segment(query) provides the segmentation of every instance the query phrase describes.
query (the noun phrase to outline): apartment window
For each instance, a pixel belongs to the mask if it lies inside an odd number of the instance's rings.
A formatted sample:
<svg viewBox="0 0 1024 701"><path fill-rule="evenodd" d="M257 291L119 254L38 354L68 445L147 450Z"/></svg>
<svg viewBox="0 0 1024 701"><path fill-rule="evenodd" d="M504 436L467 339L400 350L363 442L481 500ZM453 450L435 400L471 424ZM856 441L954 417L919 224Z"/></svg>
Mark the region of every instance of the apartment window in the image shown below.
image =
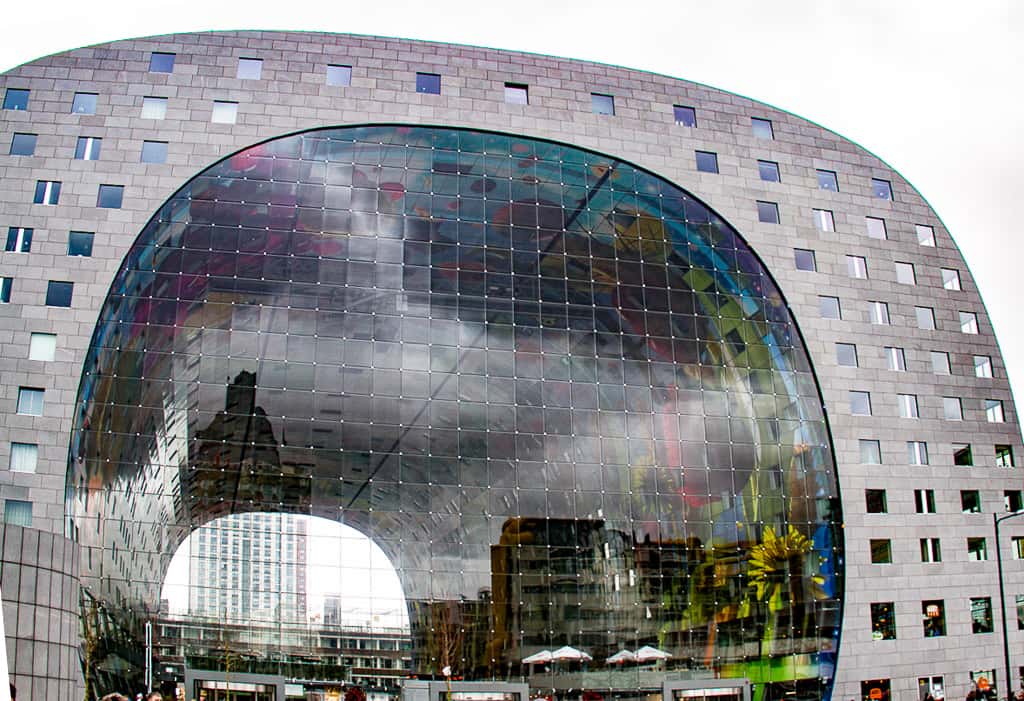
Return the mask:
<svg viewBox="0 0 1024 701"><path fill-rule="evenodd" d="M760 222L776 224L780 223L778 206L775 202L757 201L758 218Z"/></svg>
<svg viewBox="0 0 1024 701"><path fill-rule="evenodd" d="M886 227L884 219L872 217L865 217L867 235L872 238L879 239L887 239L887 234Z"/></svg>
<svg viewBox="0 0 1024 701"><path fill-rule="evenodd" d="M1024 493L1020 490L1004 490L1004 509L1008 512L1016 512L1024 509Z"/></svg>
<svg viewBox="0 0 1024 701"><path fill-rule="evenodd" d="M78 137L76 147L74 158L78 160L98 160L100 157L102 139L95 137Z"/></svg>
<svg viewBox="0 0 1024 701"><path fill-rule="evenodd" d="M872 178L872 189L873 195L877 198L883 199L891 201L893 197L891 182L887 180Z"/></svg>
<svg viewBox="0 0 1024 701"><path fill-rule="evenodd" d="M934 229L930 226L917 224L915 228L918 244L922 246L935 247Z"/></svg>
<svg viewBox="0 0 1024 701"><path fill-rule="evenodd" d="M73 293L73 282L51 280L48 283L45 306L64 307L70 307Z"/></svg>
<svg viewBox="0 0 1024 701"><path fill-rule="evenodd" d="M30 92L28 89L11 88L7 88L3 102L3 110L27 110Z"/></svg>
<svg viewBox="0 0 1024 701"><path fill-rule="evenodd" d="M696 118L695 109L691 107L679 105L674 105L673 110L674 120L677 125L688 127L696 127Z"/></svg>
<svg viewBox="0 0 1024 701"><path fill-rule="evenodd" d="M931 364L933 373L939 375L950 375L951 373L949 355L947 352L937 351L930 351Z"/></svg>
<svg viewBox="0 0 1024 701"><path fill-rule="evenodd" d="M26 253L30 252L34 230L32 228L18 227L9 227L8 234L5 245L5 251L12 252Z"/></svg>
<svg viewBox="0 0 1024 701"><path fill-rule="evenodd" d="M433 94L441 94L441 77L439 74L420 72L416 72L416 93Z"/></svg>
<svg viewBox="0 0 1024 701"><path fill-rule="evenodd" d="M777 162L758 160L758 167L760 179L763 181L772 182L781 182L779 167Z"/></svg>
<svg viewBox="0 0 1024 701"><path fill-rule="evenodd" d="M896 281L901 284L912 285L916 285L916 276L913 264L905 262L896 262L895 265L896 277Z"/></svg>
<svg viewBox="0 0 1024 701"><path fill-rule="evenodd" d="M992 604L990 596L981 598L971 598L970 600L972 627L972 633L976 634L993 633L993 621Z"/></svg>
<svg viewBox="0 0 1024 701"><path fill-rule="evenodd" d="M923 690L925 695L930 693L933 699L944 699L946 695L944 689L944 681L942 676L934 676L930 677L922 677L918 678L918 684L919 690Z"/></svg>
<svg viewBox="0 0 1024 701"><path fill-rule="evenodd" d="M141 118L147 119L164 120L166 115L168 99L163 97L155 97L149 96L143 98L142 107Z"/></svg>
<svg viewBox="0 0 1024 701"><path fill-rule="evenodd" d="M55 357L56 341L56 335L44 333L32 333L30 337L29 359L37 361L53 361Z"/></svg>
<svg viewBox="0 0 1024 701"><path fill-rule="evenodd" d="M237 120L238 103L229 101L214 101L211 116L211 123L235 124Z"/></svg>
<svg viewBox="0 0 1024 701"><path fill-rule="evenodd" d="M915 315L918 328L924 330L935 330L936 326L935 325L934 310L928 307L915 306Z"/></svg>
<svg viewBox="0 0 1024 701"><path fill-rule="evenodd" d="M979 332L978 323L976 314L972 312L960 311L959 313L960 327L962 333L967 334L978 334Z"/></svg>
<svg viewBox="0 0 1024 701"><path fill-rule="evenodd" d="M975 376L979 378L992 378L993 374L991 356L974 355L973 358Z"/></svg>
<svg viewBox="0 0 1024 701"><path fill-rule="evenodd" d="M887 513L887 509L886 490L882 489L865 489L866 509L867 513L880 514Z"/></svg>
<svg viewBox="0 0 1024 701"><path fill-rule="evenodd" d="M931 514L936 513L936 507L934 490L930 489L918 489L914 491L915 509L916 513L927 513Z"/></svg>
<svg viewBox="0 0 1024 701"><path fill-rule="evenodd" d="M21 156L33 156L37 142L37 135L30 133L14 133L12 139L9 152L10 155Z"/></svg>
<svg viewBox="0 0 1024 701"><path fill-rule="evenodd" d="M794 253L795 265L798 270L816 272L816 264L815 253L813 250L803 249L794 249Z"/></svg>
<svg viewBox="0 0 1024 701"><path fill-rule="evenodd" d="M960 494L961 498L962 513L981 513L980 491L976 490L961 490Z"/></svg>
<svg viewBox="0 0 1024 701"><path fill-rule="evenodd" d="M696 167L699 172L715 173L719 172L717 157L716 153L703 151L695 151Z"/></svg>
<svg viewBox="0 0 1024 701"><path fill-rule="evenodd" d="M818 230L826 232L834 232L835 228L833 212L829 210L817 209L812 209L812 215L815 226Z"/></svg>
<svg viewBox="0 0 1024 701"><path fill-rule="evenodd" d="M851 278L864 279L868 278L868 273L866 260L863 256L846 255L848 273Z"/></svg>
<svg viewBox="0 0 1024 701"><path fill-rule="evenodd" d="M841 310L839 298L830 296L819 296L819 307L822 318L830 319L841 319Z"/></svg>
<svg viewBox="0 0 1024 701"><path fill-rule="evenodd" d="M1017 617L1017 626L1018 630L1024 630L1024 595L1017 594L1015 598Z"/></svg>
<svg viewBox="0 0 1024 701"><path fill-rule="evenodd" d="M916 395L908 394L897 394L899 413L900 417L905 418L919 418L919 409Z"/></svg>
<svg viewBox="0 0 1024 701"><path fill-rule="evenodd" d="M35 204L58 205L61 188L61 183L56 181L37 181L33 201Z"/></svg>
<svg viewBox="0 0 1024 701"><path fill-rule="evenodd" d="M995 447L995 456L996 466L1005 468L1014 467L1015 463L1014 462L1012 448L1010 445L997 445Z"/></svg>
<svg viewBox="0 0 1024 701"><path fill-rule="evenodd" d="M967 552L969 561L985 561L988 559L987 554L987 546L985 537L969 537L967 540Z"/></svg>
<svg viewBox="0 0 1024 701"><path fill-rule="evenodd" d="M903 348L897 347L885 347L884 352L886 357L888 370L900 372L905 372L907 368L906 363L905 352Z"/></svg>
<svg viewBox="0 0 1024 701"><path fill-rule="evenodd" d="M838 192L839 190L836 172L817 168L816 172L818 185L819 189L834 192Z"/></svg>
<svg viewBox="0 0 1024 701"><path fill-rule="evenodd" d="M263 61L261 59L247 58L240 58L238 62L236 77L240 79L249 80L259 80L261 77Z"/></svg>
<svg viewBox="0 0 1024 701"><path fill-rule="evenodd" d="M927 443L922 441L907 441L908 464L913 465L929 465Z"/></svg>
<svg viewBox="0 0 1024 701"><path fill-rule="evenodd" d="M98 94L94 93L89 93L79 92L74 95L71 112L75 114L88 115L96 114Z"/></svg>
<svg viewBox="0 0 1024 701"><path fill-rule="evenodd" d="M124 186L116 185L100 185L98 190L97 207L101 208L120 209L123 201Z"/></svg>
<svg viewBox="0 0 1024 701"><path fill-rule="evenodd" d="M944 418L947 420L959 421L963 420L963 416L961 399L957 397L943 397L943 404Z"/></svg>
<svg viewBox="0 0 1024 701"><path fill-rule="evenodd" d="M1024 536L1015 536L1011 538L1011 547L1013 555L1013 559L1018 560L1024 559Z"/></svg>
<svg viewBox="0 0 1024 701"><path fill-rule="evenodd" d="M874 679L870 680L864 680L860 682L861 698L865 701L869 701L877 699L891 699L891 688L890 679Z"/></svg>
<svg viewBox="0 0 1024 701"><path fill-rule="evenodd" d="M352 67L348 65L331 64L327 66L326 75L326 84L329 86L348 86L351 84L352 72Z"/></svg>
<svg viewBox="0 0 1024 701"><path fill-rule="evenodd" d="M94 236L94 232L72 231L69 233L67 254L69 256L92 257L92 253Z"/></svg>
<svg viewBox="0 0 1024 701"><path fill-rule="evenodd" d="M144 141L142 147L140 158L140 162L147 163L161 164L166 162L168 151L168 142L156 141Z"/></svg>
<svg viewBox="0 0 1024 701"><path fill-rule="evenodd" d="M1005 418L1002 400L992 399L985 399L985 408L986 420L991 423L1003 423Z"/></svg>
<svg viewBox="0 0 1024 701"><path fill-rule="evenodd" d="M860 460L861 464L881 464L880 444L878 440L868 439L860 439L859 444Z"/></svg>
<svg viewBox="0 0 1024 701"><path fill-rule="evenodd" d="M504 85L504 98L506 103L513 104L526 105L529 103L528 94L528 87L526 84L506 82Z"/></svg>
<svg viewBox="0 0 1024 701"><path fill-rule="evenodd" d="M871 301L869 304L869 314L871 323L878 325L887 325L890 323L889 312L887 303L878 301Z"/></svg>
<svg viewBox="0 0 1024 701"><path fill-rule="evenodd" d="M952 443L953 457L953 464L956 466L973 466L973 457L971 445L967 443Z"/></svg>
<svg viewBox="0 0 1024 701"><path fill-rule="evenodd" d="M176 54L172 53L162 52L152 52L150 61L149 72L162 73L172 73L174 68Z"/></svg>
<svg viewBox="0 0 1024 701"><path fill-rule="evenodd" d="M9 277L2 277L0 280L0 304L6 304L11 302L11 291L13 283L13 278Z"/></svg>
<svg viewBox="0 0 1024 701"><path fill-rule="evenodd" d="M24 415L41 416L43 412L44 390L39 388L23 387L19 387L17 402L17 413Z"/></svg>
<svg viewBox="0 0 1024 701"><path fill-rule="evenodd" d="M872 564L889 564L892 562L891 547L891 541L888 539L872 539L869 541Z"/></svg>
<svg viewBox="0 0 1024 701"><path fill-rule="evenodd" d="M921 561L924 563L934 563L941 562L941 550L939 538L921 538L920 543Z"/></svg>
<svg viewBox="0 0 1024 701"><path fill-rule="evenodd" d="M858 361L856 345L847 343L836 343L835 346L838 366L857 367Z"/></svg>
<svg viewBox="0 0 1024 701"><path fill-rule="evenodd" d="M38 444L12 442L10 455L9 468L11 472L35 473L37 469L38 455Z"/></svg>
<svg viewBox="0 0 1024 701"><path fill-rule="evenodd" d="M922 609L924 637L940 637L946 635L946 627L943 600L930 600L922 602Z"/></svg>
<svg viewBox="0 0 1024 701"><path fill-rule="evenodd" d="M870 603L872 634L872 640L887 640L896 639L896 631L893 602Z"/></svg>
<svg viewBox="0 0 1024 701"><path fill-rule="evenodd" d="M868 416L871 415L871 410L870 393L863 391L856 391L852 390L848 392L849 403L851 414Z"/></svg>
<svg viewBox="0 0 1024 701"><path fill-rule="evenodd" d="M774 137L772 121L756 117L751 119L752 132L754 136L761 139L772 140Z"/></svg>
<svg viewBox="0 0 1024 701"><path fill-rule="evenodd" d="M12 499L6 499L4 509L4 522L8 524L31 528L33 523L32 516L32 502Z"/></svg>
<svg viewBox="0 0 1024 701"><path fill-rule="evenodd" d="M941 268L941 271L943 283L943 288L947 290L961 290L961 282L959 273L956 269Z"/></svg>

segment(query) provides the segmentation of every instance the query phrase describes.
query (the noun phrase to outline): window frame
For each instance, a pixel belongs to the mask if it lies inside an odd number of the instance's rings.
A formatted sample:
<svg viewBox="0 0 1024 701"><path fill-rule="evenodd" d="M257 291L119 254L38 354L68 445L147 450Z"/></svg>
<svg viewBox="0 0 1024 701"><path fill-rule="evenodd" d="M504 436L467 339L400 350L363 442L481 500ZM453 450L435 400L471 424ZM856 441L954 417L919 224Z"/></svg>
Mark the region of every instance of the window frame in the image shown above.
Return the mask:
<svg viewBox="0 0 1024 701"><path fill-rule="evenodd" d="M818 184L818 189L820 190L839 193L839 190L837 172L825 169L816 169L816 177ZM831 184L831 187L826 186L825 183ZM824 181L822 176L825 176Z"/></svg>
<svg viewBox="0 0 1024 701"><path fill-rule="evenodd" d="M72 104L70 112L76 115L95 115L97 110L99 94L90 92L75 92L73 98Z"/></svg>
<svg viewBox="0 0 1024 701"><path fill-rule="evenodd" d="M854 416L872 416L871 395L870 391L856 390L848 390L848 397L850 414ZM866 412L857 411L857 408L866 408Z"/></svg>
<svg viewBox="0 0 1024 701"><path fill-rule="evenodd" d="M756 200L756 204L758 216L758 222L777 225L781 223L781 220L778 203L769 201Z"/></svg>
<svg viewBox="0 0 1024 701"><path fill-rule="evenodd" d="M699 172L715 174L719 174L719 166L717 157L717 153L709 151L695 150L695 168Z"/></svg>
<svg viewBox="0 0 1024 701"><path fill-rule="evenodd" d="M756 117L751 117L751 127L752 133L755 138L766 140L774 140L774 126L772 120L766 118Z"/></svg>
<svg viewBox="0 0 1024 701"><path fill-rule="evenodd" d="M886 357L887 369L896 372L907 372L907 367L905 349L901 347L886 346L883 351Z"/></svg>
<svg viewBox="0 0 1024 701"><path fill-rule="evenodd" d="M673 118L676 125L683 126L689 128L697 128L696 108L684 105L673 104ZM684 115L684 119L680 119L680 115Z"/></svg>
<svg viewBox="0 0 1024 701"><path fill-rule="evenodd" d="M149 70L150 73L160 73L169 74L173 73L176 61L176 54L171 52L155 52L151 52Z"/></svg>
<svg viewBox="0 0 1024 701"><path fill-rule="evenodd" d="M764 182L772 182L781 183L781 173L778 162L759 159L757 161L760 180ZM772 177L764 177L767 172Z"/></svg>
<svg viewBox="0 0 1024 701"><path fill-rule="evenodd" d="M506 104L529 105L529 87L526 83L504 82L504 101Z"/></svg>

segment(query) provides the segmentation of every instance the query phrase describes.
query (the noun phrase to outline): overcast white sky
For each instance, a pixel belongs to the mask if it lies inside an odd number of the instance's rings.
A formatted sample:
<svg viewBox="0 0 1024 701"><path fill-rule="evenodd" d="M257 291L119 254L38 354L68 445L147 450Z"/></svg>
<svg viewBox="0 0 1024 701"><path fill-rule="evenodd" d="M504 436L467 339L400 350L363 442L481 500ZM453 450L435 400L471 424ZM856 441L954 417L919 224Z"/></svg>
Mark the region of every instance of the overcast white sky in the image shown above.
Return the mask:
<svg viewBox="0 0 1024 701"><path fill-rule="evenodd" d="M1023 278L1018 217L1011 204L1024 194L1024 109L1024 2L1017 0L698 0L615 2L600 0L512 0L508 2L437 0L337 0L328 3L303 0L227 0L199 3L192 0L117 0L28 2L11 0L3 12L4 42L0 42L0 72L47 54L95 43L136 36L215 29L286 29L336 31L455 42L586 59L668 74L725 89L783 108L834 130L879 155L914 184L940 215L962 250L985 298L1015 387L1024 390L1024 330L1018 322L1018 274Z"/></svg>

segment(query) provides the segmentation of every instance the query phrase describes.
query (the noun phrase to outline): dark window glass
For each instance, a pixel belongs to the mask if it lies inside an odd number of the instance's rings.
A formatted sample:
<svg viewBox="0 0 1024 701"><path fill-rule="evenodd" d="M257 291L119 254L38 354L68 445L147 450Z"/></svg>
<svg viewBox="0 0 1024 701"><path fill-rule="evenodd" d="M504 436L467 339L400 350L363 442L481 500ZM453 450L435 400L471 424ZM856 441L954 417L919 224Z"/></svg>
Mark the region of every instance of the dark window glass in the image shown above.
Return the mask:
<svg viewBox="0 0 1024 701"><path fill-rule="evenodd" d="M796 269L804 271L816 271L816 262L815 253L813 250L801 249L794 249L794 256Z"/></svg>
<svg viewBox="0 0 1024 701"><path fill-rule="evenodd" d="M529 101L528 88L527 84L511 83L506 82L504 86L504 97L506 103L526 105Z"/></svg>
<svg viewBox="0 0 1024 701"><path fill-rule="evenodd" d="M167 159L168 146L168 142L152 141L144 141L141 152L141 162L148 163L165 163Z"/></svg>
<svg viewBox="0 0 1024 701"><path fill-rule="evenodd" d="M872 680L861 681L860 685L861 691L861 701L891 701L891 685L889 679L874 679Z"/></svg>
<svg viewBox="0 0 1024 701"><path fill-rule="evenodd" d="M351 84L352 72L352 67L348 65L327 65L326 84L330 86L348 86Z"/></svg>
<svg viewBox="0 0 1024 701"><path fill-rule="evenodd" d="M870 542L871 562L875 564L888 564L892 562L891 549L891 541L888 539L872 539Z"/></svg>
<svg viewBox="0 0 1024 701"><path fill-rule="evenodd" d="M102 139L94 137L79 137L76 144L75 159L82 160L98 160L101 152Z"/></svg>
<svg viewBox="0 0 1024 701"><path fill-rule="evenodd" d="M1004 490L1004 509L1008 512L1016 512L1024 509L1024 497L1021 490Z"/></svg>
<svg viewBox="0 0 1024 701"><path fill-rule="evenodd" d="M92 256L94 233L90 232L76 231L71 231L69 234L67 255L72 256L77 256L88 257Z"/></svg>
<svg viewBox="0 0 1024 701"><path fill-rule="evenodd" d="M995 445L995 453L996 465L999 467L1013 467L1014 465L1012 447L1009 445Z"/></svg>
<svg viewBox="0 0 1024 701"><path fill-rule="evenodd" d="M104 208L119 209L122 205L124 187L119 185L100 185L99 188L97 202L97 207Z"/></svg>
<svg viewBox="0 0 1024 701"><path fill-rule="evenodd" d="M972 449L970 444L953 444L953 449L954 465L961 466L972 466L973 464Z"/></svg>
<svg viewBox="0 0 1024 701"><path fill-rule="evenodd" d="M865 493L867 513L880 514L887 513L887 509L886 490L882 489L866 489Z"/></svg>
<svg viewBox="0 0 1024 701"><path fill-rule="evenodd" d="M971 598L970 600L972 627L972 633L977 634L992 633L994 629L993 621L992 602L990 597L981 597L979 598Z"/></svg>
<svg viewBox="0 0 1024 701"><path fill-rule="evenodd" d="M593 113L605 115L615 115L614 96L606 94L591 93L591 105Z"/></svg>
<svg viewBox="0 0 1024 701"><path fill-rule="evenodd" d="M780 220L778 206L775 202L757 201L758 218L760 222L778 224Z"/></svg>
<svg viewBox="0 0 1024 701"><path fill-rule="evenodd" d="M427 73L416 73L416 92L420 93L437 94L441 94L441 77L439 74Z"/></svg>
<svg viewBox="0 0 1024 701"><path fill-rule="evenodd" d="M985 537L969 537L967 540L967 552L969 561L984 561L988 559L987 554L987 545Z"/></svg>
<svg viewBox="0 0 1024 701"><path fill-rule="evenodd" d="M91 115L96 113L98 94L92 93L75 93L72 105L71 112L75 114Z"/></svg>
<svg viewBox="0 0 1024 701"><path fill-rule="evenodd" d="M45 302L46 306L61 307L71 307L73 291L73 283L65 281L54 281L50 280L48 284Z"/></svg>
<svg viewBox="0 0 1024 701"><path fill-rule="evenodd" d="M896 639L896 629L893 602L881 602L877 603L871 603L870 607L871 613L872 635L873 640L887 640Z"/></svg>
<svg viewBox="0 0 1024 701"><path fill-rule="evenodd" d="M922 601L922 610L924 637L940 637L946 635L946 626L943 600Z"/></svg>
<svg viewBox="0 0 1024 701"><path fill-rule="evenodd" d="M174 68L175 60L175 53L153 52L151 56L149 71L159 73L172 73Z"/></svg>
<svg viewBox="0 0 1024 701"><path fill-rule="evenodd" d="M37 181L33 202L37 204L55 205L58 204L61 190L61 183L54 181Z"/></svg>
<svg viewBox="0 0 1024 701"><path fill-rule="evenodd" d="M674 119L677 125L680 125L688 127L696 127L696 118L695 109L692 107L678 105L674 105L673 108Z"/></svg>
<svg viewBox="0 0 1024 701"><path fill-rule="evenodd" d="M891 182L887 180L872 178L872 191L875 197L891 201L893 197Z"/></svg>
<svg viewBox="0 0 1024 701"><path fill-rule="evenodd" d="M7 88L3 103L3 109L8 110L27 110L30 92L28 89Z"/></svg>
<svg viewBox="0 0 1024 701"><path fill-rule="evenodd" d="M13 283L13 278L9 277L2 277L0 280L0 303L6 304L11 302L11 294Z"/></svg>
<svg viewBox="0 0 1024 701"><path fill-rule="evenodd" d="M778 163L775 162L759 160L758 163L759 176L762 181L775 182L780 182L780 175Z"/></svg>
<svg viewBox="0 0 1024 701"><path fill-rule="evenodd" d="M695 153L697 170L701 172L714 173L719 173L717 156L714 152L696 151Z"/></svg>
<svg viewBox="0 0 1024 701"><path fill-rule="evenodd" d="M10 155L29 156L34 155L37 139L37 134L21 133L15 133L12 138L10 149Z"/></svg>
<svg viewBox="0 0 1024 701"><path fill-rule="evenodd" d="M930 489L914 489L915 509L916 513L936 513L936 506L934 490Z"/></svg>
<svg viewBox="0 0 1024 701"><path fill-rule="evenodd" d="M9 229L5 247L5 251L26 253L30 252L34 230L32 228L16 227L10 227Z"/></svg>
<svg viewBox="0 0 1024 701"><path fill-rule="evenodd" d="M981 513L981 507L980 494L978 490L961 490L961 495L962 513Z"/></svg>
<svg viewBox="0 0 1024 701"><path fill-rule="evenodd" d="M774 137L772 122L770 120L759 118L751 118L752 131L755 137L762 139L772 140Z"/></svg>
<svg viewBox="0 0 1024 701"><path fill-rule="evenodd" d="M836 172L832 171L819 169L816 172L819 189L835 192L839 191Z"/></svg>
<svg viewBox="0 0 1024 701"><path fill-rule="evenodd" d="M1024 595L1017 594L1015 598L1017 617L1017 626L1018 630L1024 630Z"/></svg>

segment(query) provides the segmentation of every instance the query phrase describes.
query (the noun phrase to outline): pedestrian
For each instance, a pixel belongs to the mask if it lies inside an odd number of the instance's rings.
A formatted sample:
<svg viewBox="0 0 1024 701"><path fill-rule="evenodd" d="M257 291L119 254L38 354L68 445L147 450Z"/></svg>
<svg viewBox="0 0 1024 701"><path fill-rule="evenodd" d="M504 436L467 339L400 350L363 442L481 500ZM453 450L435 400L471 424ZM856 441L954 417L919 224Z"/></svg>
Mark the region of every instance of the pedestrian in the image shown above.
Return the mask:
<svg viewBox="0 0 1024 701"><path fill-rule="evenodd" d="M163 701L163 696L160 692L156 691L152 691L150 694L145 697L145 701Z"/></svg>
<svg viewBox="0 0 1024 701"><path fill-rule="evenodd" d="M131 701L128 697L116 692L112 692L102 697L101 701Z"/></svg>

